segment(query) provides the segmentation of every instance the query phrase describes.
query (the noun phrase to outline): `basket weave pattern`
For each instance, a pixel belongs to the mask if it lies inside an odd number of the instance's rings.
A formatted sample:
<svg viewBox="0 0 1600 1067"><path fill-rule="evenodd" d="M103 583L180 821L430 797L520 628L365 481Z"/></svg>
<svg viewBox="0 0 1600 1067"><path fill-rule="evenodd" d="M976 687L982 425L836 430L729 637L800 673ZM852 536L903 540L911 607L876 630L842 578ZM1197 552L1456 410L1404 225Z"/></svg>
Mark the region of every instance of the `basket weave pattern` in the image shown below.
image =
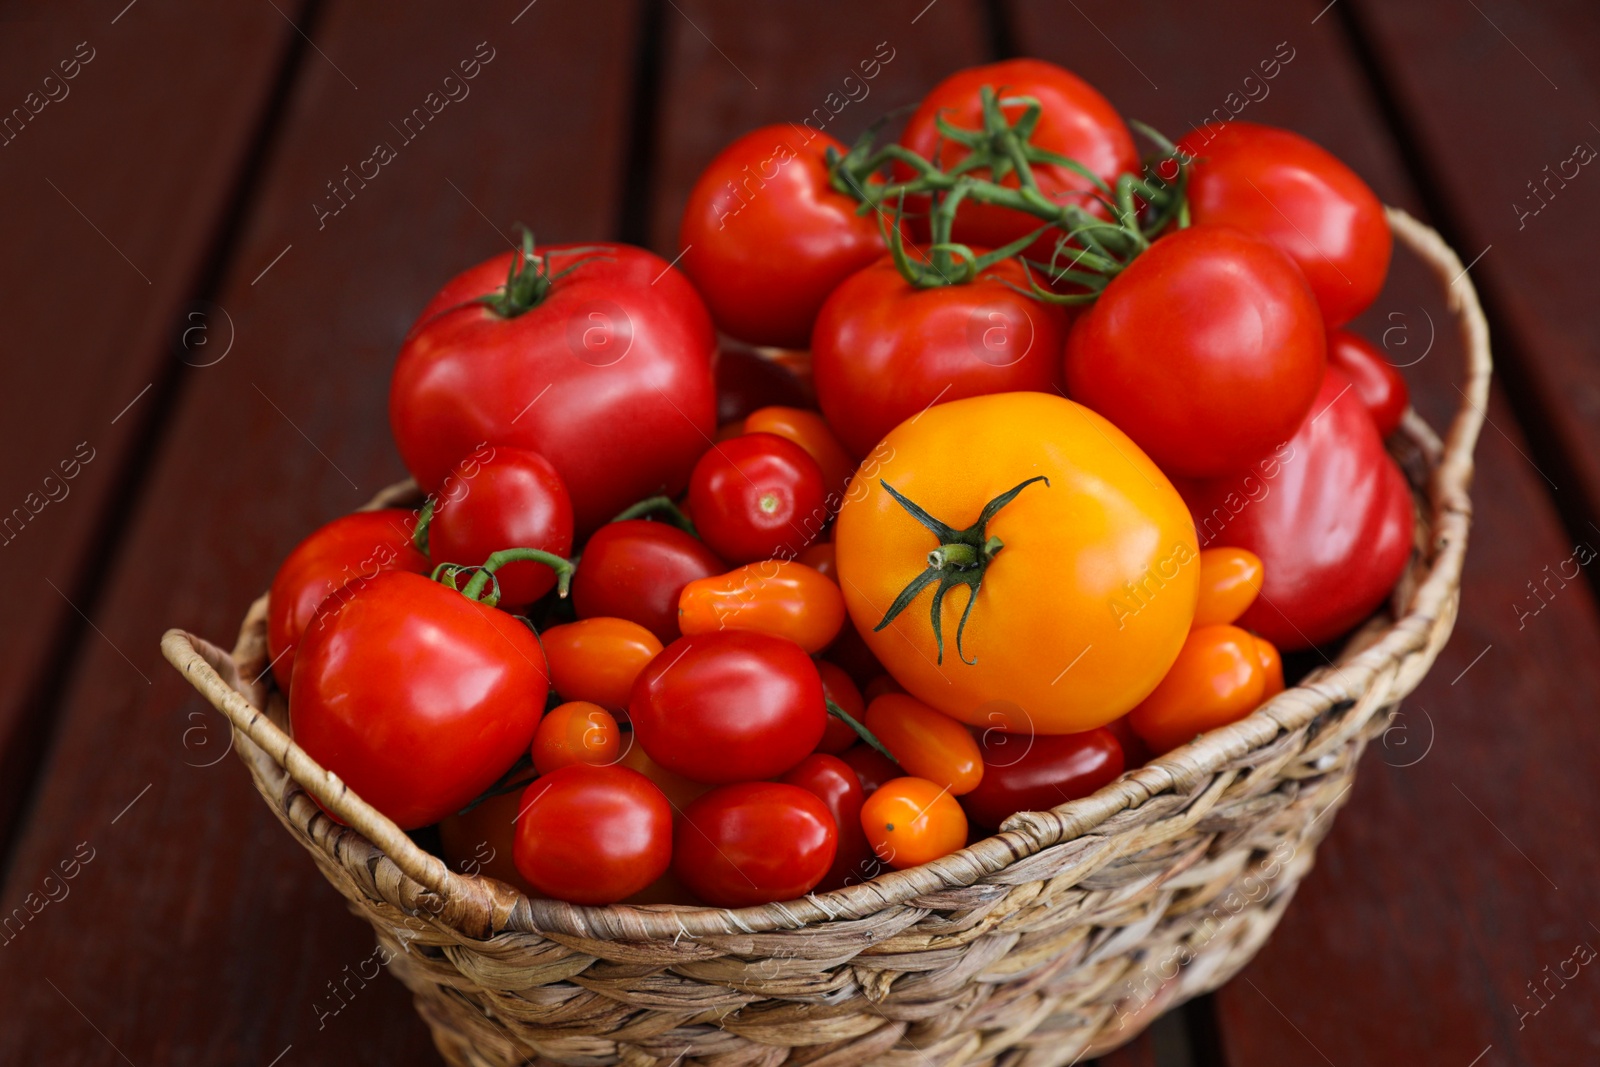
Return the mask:
<svg viewBox="0 0 1600 1067"><path fill-rule="evenodd" d="M1427 227L1391 208L1395 235L1446 283L1468 356L1462 406L1443 441L1410 412L1393 445L1418 494L1417 550L1385 614L1356 634L1340 657L1240 722L1213 732L1079 801L1009 819L1004 832L928 865L803 900L743 909L578 906L527 898L497 881L453 873L290 741L283 695L266 684L265 597L252 606L232 655L180 630L162 641L167 658L233 723L238 751L268 805L378 936L381 959L411 990L444 1058L458 1067L511 1067L518 1064L745 1067L776 1065L1062 1065L1108 1050L1130 1039L1166 1008L1223 984L1251 958L1274 928L1351 788L1361 752L1431 665L1453 627L1470 515L1472 452L1487 403L1490 363L1487 326L1459 258ZM373 506L408 500L416 491L410 484L386 492ZM347 824L334 823L306 794L309 788Z"/></svg>

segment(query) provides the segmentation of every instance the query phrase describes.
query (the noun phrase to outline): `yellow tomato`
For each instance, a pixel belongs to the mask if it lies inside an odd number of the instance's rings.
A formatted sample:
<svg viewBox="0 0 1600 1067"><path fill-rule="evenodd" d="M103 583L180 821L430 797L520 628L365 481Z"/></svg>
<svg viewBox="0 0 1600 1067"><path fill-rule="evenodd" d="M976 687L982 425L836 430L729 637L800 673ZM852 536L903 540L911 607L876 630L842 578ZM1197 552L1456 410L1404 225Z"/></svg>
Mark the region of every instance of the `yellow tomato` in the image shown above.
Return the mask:
<svg viewBox="0 0 1600 1067"><path fill-rule="evenodd" d="M836 524L837 570L849 613L875 655L912 696L966 723L1016 732L1071 733L1103 725L1130 710L1154 689L1181 649L1194 614L1198 585L1198 545L1189 512L1171 483L1129 438L1103 417L1067 399L1037 392L972 397L930 408L891 431L853 482Z"/></svg>
<svg viewBox="0 0 1600 1067"><path fill-rule="evenodd" d="M1246 549L1231 547L1204 549L1200 554L1200 586L1193 627L1234 623L1250 607L1259 594L1263 580L1264 566L1260 558Z"/></svg>

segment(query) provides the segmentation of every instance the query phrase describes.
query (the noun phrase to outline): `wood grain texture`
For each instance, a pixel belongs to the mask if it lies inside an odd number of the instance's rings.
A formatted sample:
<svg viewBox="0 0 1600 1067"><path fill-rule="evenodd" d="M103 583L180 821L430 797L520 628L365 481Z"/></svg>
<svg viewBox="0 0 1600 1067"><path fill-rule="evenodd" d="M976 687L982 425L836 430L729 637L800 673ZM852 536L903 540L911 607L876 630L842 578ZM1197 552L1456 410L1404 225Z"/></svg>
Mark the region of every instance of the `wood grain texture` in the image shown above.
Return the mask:
<svg viewBox="0 0 1600 1067"><path fill-rule="evenodd" d="M1571 844L1600 809L1600 790L1589 771L1600 751L1600 734L1591 711L1600 697L1600 669L1591 653L1600 637L1594 600L1583 581L1565 583L1520 630L1515 605L1539 606L1525 586L1572 556L1573 546L1501 394L1497 394L1480 448L1475 521L1456 636L1366 766L1313 874L1258 959L1215 997L1229 1067L1286 1063L1468 1063L1492 1045L1484 1064L1577 1063L1594 1059L1598 1001L1570 988L1519 1032L1516 1006L1536 1007L1525 986L1570 957L1577 941L1600 945L1600 932L1587 926L1585 889L1600 873L1596 852ZM1177 134L1218 106L1285 40L1296 56L1238 117L1295 128L1345 158L1388 202L1419 211L1418 199L1339 24L1328 17L1311 24L1322 4L1283 5L1237 0L1176 21L1152 4L1017 5L1020 48L1065 63L1102 88L1125 113ZM1446 323L1441 294L1415 265L1401 259L1374 308L1357 325L1406 367L1417 408L1438 427L1460 402L1456 338L1441 331L1425 357L1431 325Z"/></svg>
<svg viewBox="0 0 1600 1067"><path fill-rule="evenodd" d="M127 467L179 354L197 363L205 330L188 335L193 351L179 347L183 330L207 320L185 320L264 114L293 30L270 6L227 7L185 2L119 9L81 3L53 5L45 18L6 18L0 51L0 201L5 204L6 254L0 272L7 313L0 322L0 347L7 355L0 446L0 583L7 591L8 609L0 619L0 850L28 787L51 725L46 721L58 651L74 630L98 641L77 611L93 597L91 553L110 515L119 476ZM124 663L124 683L146 684L137 670Z"/></svg>
<svg viewBox="0 0 1600 1067"><path fill-rule="evenodd" d="M445 15L380 15L353 3L325 10L288 109L283 137L217 301L237 323L237 342L225 360L194 375L140 506L126 518L121 556L96 622L108 641L89 643L67 690L59 740L2 898L8 914L84 841L95 857L79 869L66 898L45 907L0 951L0 982L23 1024L0 1027L0 1062L145 1064L379 1064L436 1062L426 1030L397 981L370 977L373 939L263 805L232 757L205 768L226 749L222 722L159 662L157 639L169 624L226 635L297 539L403 474L386 429L387 374L401 337L424 302L452 273L506 247L502 232L521 219L553 241L609 234L616 213L631 71L631 3L540 3L511 24L525 0ZM411 141L395 128L483 43L494 52L462 98L448 104ZM397 156L318 229L317 203L381 141L395 146ZM144 686L111 643L155 682Z"/></svg>

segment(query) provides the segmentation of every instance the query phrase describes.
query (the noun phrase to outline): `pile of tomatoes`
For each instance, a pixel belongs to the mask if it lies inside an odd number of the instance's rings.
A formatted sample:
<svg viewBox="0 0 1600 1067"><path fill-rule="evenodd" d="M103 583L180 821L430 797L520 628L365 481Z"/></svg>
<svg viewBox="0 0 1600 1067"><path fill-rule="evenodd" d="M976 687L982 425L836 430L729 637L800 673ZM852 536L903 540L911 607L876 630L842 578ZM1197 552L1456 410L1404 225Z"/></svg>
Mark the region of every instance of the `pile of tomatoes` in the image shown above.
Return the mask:
<svg viewBox="0 0 1600 1067"><path fill-rule="evenodd" d="M394 438L426 504L348 514L313 533L285 561L270 590L269 651L297 743L368 803L466 869L563 901L756 905L843 886L943 857L1011 817L1089 794L1138 764L1242 717L1285 686L1281 652L1334 641L1383 604L1412 551L1412 496L1384 445L1408 406L1404 382L1367 341L1341 328L1380 291L1392 247L1381 203L1341 161L1293 132L1239 122L1203 127L1140 156L1127 123L1092 87L1058 66L1022 59L959 72L933 89L893 143L878 145L876 128L850 147L800 125L767 126L740 137L714 159L688 196L677 261L618 243L521 247L455 276L422 311L398 354L389 401Z"/></svg>

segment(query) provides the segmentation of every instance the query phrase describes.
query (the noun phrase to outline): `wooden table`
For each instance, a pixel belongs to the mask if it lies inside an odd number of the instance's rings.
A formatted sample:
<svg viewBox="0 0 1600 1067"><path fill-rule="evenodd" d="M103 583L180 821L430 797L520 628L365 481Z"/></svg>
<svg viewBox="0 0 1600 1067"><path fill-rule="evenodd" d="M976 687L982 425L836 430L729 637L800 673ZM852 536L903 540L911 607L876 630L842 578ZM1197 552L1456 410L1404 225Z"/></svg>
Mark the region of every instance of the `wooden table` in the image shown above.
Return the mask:
<svg viewBox="0 0 1600 1067"><path fill-rule="evenodd" d="M1501 372L1479 454L1476 522L1455 638L1367 764L1314 872L1274 938L1238 979L1102 1062L1121 1065L1581 1064L1600 1061L1600 968L1571 969L1576 945L1599 945L1600 631L1593 566L1574 579L1549 578L1600 547L1600 341L1593 245L1600 228L1600 173L1570 172L1576 144L1600 145L1600 8L1583 0L1216 2L737 3L732 0L508 0L451 15L303 0L111 0L5 19L0 49L5 234L0 516L27 509L0 537L0 846L3 911L39 905L24 926L0 935L0 1064L426 1064L438 1061L398 982L376 981L320 1026L314 1006L346 967L370 955L370 937L253 793L217 718L160 659L156 641L169 624L225 639L299 537L403 474L386 429L387 374L403 332L432 290L455 271L502 248L517 221L551 241L619 237L673 256L677 217L690 182L719 145L756 124L819 113L845 139L960 65L1031 53L1066 64L1096 83L1122 110L1175 134L1218 108L1302 131L1346 158L1387 199L1433 222L1460 250L1489 305ZM1460 403L1454 342L1436 286L1404 261L1361 326L1405 366L1419 409L1437 425ZM402 130L464 59L479 63L467 95ZM850 103L844 79L874 54L883 62L867 99ZM380 141L398 150L375 178L346 181ZM1245 80L1276 55L1276 78Z"/></svg>

